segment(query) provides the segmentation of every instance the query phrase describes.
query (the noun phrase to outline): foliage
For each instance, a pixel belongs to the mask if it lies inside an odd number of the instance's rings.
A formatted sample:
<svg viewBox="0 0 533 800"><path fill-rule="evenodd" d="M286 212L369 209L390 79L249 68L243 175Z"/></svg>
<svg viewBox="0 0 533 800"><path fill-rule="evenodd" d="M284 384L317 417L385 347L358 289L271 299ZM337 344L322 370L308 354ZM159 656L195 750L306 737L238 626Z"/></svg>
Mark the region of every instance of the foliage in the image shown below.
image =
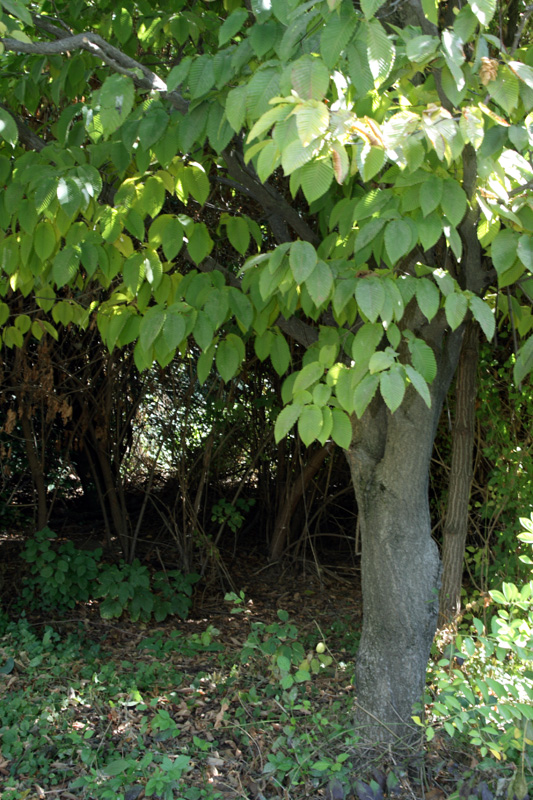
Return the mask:
<svg viewBox="0 0 533 800"><path fill-rule="evenodd" d="M223 498L212 506L211 520L228 526L234 534L241 528L245 518L245 515L255 503L255 499L252 498L247 500L238 498L234 503L232 503Z"/></svg>
<svg viewBox="0 0 533 800"><path fill-rule="evenodd" d="M492 616L488 631L480 619L474 617L470 629L455 638L455 648L447 648L446 655L430 673L429 680L433 694L430 707L431 717L438 725L443 724L450 737L463 736L486 757L489 753L498 760L508 759L520 763L523 774L523 754L533 746L533 578L520 587L508 582L503 582L501 590L493 589L490 593L498 611ZM522 518L520 522L525 531L517 537L525 543L533 544L533 514L530 519ZM523 551L519 558L530 568L533 562ZM434 737L434 727L426 727L426 734L429 741Z"/></svg>
<svg viewBox="0 0 533 800"><path fill-rule="evenodd" d="M43 604L47 607L62 610L93 599L103 599L98 608L103 619L119 618L126 611L133 620L149 621L152 617L159 622L174 614L186 619L191 607L192 586L200 577L196 574L183 575L179 570L160 571L153 574L136 559L131 564L121 561L118 566L99 563L103 552L100 548L90 552L78 550L71 541L63 543L55 550L52 546L52 541L58 537L47 527L28 540L21 557L31 565L32 578L25 578L22 599L23 603L34 608Z"/></svg>
<svg viewBox="0 0 533 800"><path fill-rule="evenodd" d="M98 574L99 564L103 550L99 548L91 552L78 550L71 541L61 543L57 549L51 545L58 536L48 528L44 528L28 540L21 555L24 560L31 565L31 578L25 577L22 602L29 607L39 607L42 603L47 607L62 610L73 607L79 602L87 602L93 595L94 583Z"/></svg>

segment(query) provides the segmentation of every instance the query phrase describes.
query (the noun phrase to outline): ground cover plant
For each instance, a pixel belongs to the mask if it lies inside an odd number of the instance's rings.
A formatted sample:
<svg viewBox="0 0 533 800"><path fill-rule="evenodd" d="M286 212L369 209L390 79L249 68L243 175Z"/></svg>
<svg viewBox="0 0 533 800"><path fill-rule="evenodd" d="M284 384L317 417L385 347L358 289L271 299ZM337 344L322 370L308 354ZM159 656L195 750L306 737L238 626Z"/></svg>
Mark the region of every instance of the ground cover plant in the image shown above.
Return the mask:
<svg viewBox="0 0 533 800"><path fill-rule="evenodd" d="M60 595L44 616L35 609L0 619L0 770L4 797L16 799L33 796L98 800L146 797L189 800L225 798L358 798L362 800L416 797L493 799L504 795L523 800L533 791L533 670L533 581L519 588L507 583L494 592L488 630L478 617L462 627L451 647L438 637L428 671L425 704L414 717L421 735L408 760L367 761L364 744L348 721L357 700L352 668L359 644L352 622L360 601L355 591L349 597L345 586L330 584L324 604L324 584L315 576L293 577L285 609L275 602L287 581L272 576L244 591L208 596L188 620L168 616L165 622L134 620L125 607L119 623L98 609L98 601L89 599L65 606ZM533 532L533 518L523 520L524 563L529 563Z"/></svg>

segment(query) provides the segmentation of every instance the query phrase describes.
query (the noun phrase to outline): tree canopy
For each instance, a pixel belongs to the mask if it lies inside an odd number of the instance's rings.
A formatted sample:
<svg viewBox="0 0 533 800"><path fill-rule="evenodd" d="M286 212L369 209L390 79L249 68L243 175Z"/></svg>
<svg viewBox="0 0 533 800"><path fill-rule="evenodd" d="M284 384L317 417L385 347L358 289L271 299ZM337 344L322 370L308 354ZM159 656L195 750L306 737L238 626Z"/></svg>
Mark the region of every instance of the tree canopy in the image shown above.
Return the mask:
<svg viewBox="0 0 533 800"><path fill-rule="evenodd" d="M424 665L435 626L439 560L429 534L427 471L439 410L457 363L465 321L473 317L490 340L498 315L509 318L518 344L514 378L519 382L533 368L533 200L533 48L527 39L528 8L505 31L497 28L495 0L473 0L443 9L435 0L389 3L378 0L274 0L134 3L1 1L0 35L2 103L0 107L0 323L4 348L24 348L95 324L108 349L132 347L137 369L169 364L177 352L198 352L197 377L203 383L214 366L226 382L238 373L248 346L286 377L275 436L281 440L295 425L304 444L332 440L347 451L363 527L363 581L365 620L358 675L361 703L371 716L390 724L371 731L374 738L390 738L390 725L408 722L413 702L421 693ZM305 349L303 361L291 367L291 340ZM392 596L386 608L377 575L380 568Z"/></svg>

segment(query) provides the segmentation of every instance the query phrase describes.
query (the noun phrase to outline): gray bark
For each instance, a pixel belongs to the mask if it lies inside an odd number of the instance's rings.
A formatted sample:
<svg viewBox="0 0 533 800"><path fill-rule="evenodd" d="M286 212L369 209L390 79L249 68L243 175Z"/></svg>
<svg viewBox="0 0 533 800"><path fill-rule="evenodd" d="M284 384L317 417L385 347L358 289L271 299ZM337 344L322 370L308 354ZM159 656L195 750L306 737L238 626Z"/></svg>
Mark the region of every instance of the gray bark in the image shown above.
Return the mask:
<svg viewBox="0 0 533 800"><path fill-rule="evenodd" d="M438 594L441 572L438 549L431 536L428 490L429 467L436 429L443 401L457 364L462 335L459 331L445 337L444 329L428 325L424 338L434 349L438 365L438 374L431 388L432 405L429 409L417 393L409 389L400 409L391 415L381 399L375 399L360 420L353 419L354 437L347 455L359 510L362 551L363 628L356 666L356 723L366 744L385 744L400 748L410 743L417 734L416 726L412 723L413 705L422 699L428 658L438 619Z"/></svg>

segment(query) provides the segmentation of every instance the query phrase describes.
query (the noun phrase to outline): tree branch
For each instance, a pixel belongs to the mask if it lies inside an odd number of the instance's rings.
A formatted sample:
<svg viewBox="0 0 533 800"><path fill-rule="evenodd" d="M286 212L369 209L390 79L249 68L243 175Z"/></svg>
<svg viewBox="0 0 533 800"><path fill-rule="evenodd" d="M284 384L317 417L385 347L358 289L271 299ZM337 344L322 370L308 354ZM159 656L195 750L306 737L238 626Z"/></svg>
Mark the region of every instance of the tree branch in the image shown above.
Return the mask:
<svg viewBox="0 0 533 800"><path fill-rule="evenodd" d="M116 72L130 77L137 87L153 92L158 92L166 99L179 111L184 114L188 108L188 102L176 91L168 92L166 83L155 73L139 62L125 54L98 35L93 33L85 33L69 36L63 36L52 42L46 42L28 43L9 38L0 39L7 51L39 55L49 55L69 53L75 50L85 50L109 66ZM55 26L47 24L46 30L51 33Z"/></svg>

